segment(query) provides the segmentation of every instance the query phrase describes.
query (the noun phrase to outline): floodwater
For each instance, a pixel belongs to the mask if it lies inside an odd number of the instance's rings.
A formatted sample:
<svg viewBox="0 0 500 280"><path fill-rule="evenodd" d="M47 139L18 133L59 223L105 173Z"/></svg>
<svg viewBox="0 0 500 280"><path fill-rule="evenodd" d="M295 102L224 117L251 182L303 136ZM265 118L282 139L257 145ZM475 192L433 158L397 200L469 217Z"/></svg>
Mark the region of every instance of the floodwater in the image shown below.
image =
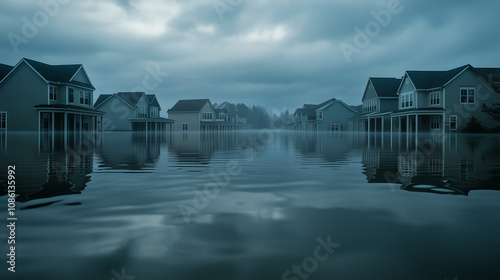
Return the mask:
<svg viewBox="0 0 500 280"><path fill-rule="evenodd" d="M285 131L263 130L222 134L181 133L162 139L154 135L145 136L128 133L106 133L92 141L80 140L65 147L43 143L45 139L29 133L11 133L0 142L0 224L1 279L163 280L172 279L421 279L500 279L500 135L421 135L407 138L403 135L319 134L297 134ZM8 165L16 165L15 273L8 271L9 246L7 179Z"/></svg>

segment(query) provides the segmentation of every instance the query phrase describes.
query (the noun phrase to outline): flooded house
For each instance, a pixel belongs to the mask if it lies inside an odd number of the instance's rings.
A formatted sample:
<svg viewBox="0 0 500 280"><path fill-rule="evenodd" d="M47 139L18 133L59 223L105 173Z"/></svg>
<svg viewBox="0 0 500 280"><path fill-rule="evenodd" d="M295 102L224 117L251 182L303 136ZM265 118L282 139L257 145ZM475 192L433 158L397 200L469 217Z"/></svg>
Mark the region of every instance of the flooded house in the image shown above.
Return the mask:
<svg viewBox="0 0 500 280"><path fill-rule="evenodd" d="M446 71L406 71L397 92L398 100L398 110L391 115L391 132L405 132L409 134L420 132L438 131L447 132L455 132L463 130L473 117L480 121L483 126L490 128L498 126L498 122L494 121L488 114L482 111L483 104L487 106L500 102L500 95L495 89L500 82L500 68L476 68L470 65L466 65Z"/></svg>
<svg viewBox="0 0 500 280"><path fill-rule="evenodd" d="M97 132L101 131L104 112L94 109L93 104L93 93L95 89L82 64L60 65L50 65L23 57L15 66L0 64L0 130L4 132L11 131L29 131L38 132L40 136L52 145L65 145L70 141L81 141L83 135L91 135Z"/></svg>
<svg viewBox="0 0 500 280"><path fill-rule="evenodd" d="M237 119L231 116L227 111L216 109L214 107L209 99L192 99L188 100L179 100L172 108L167 111L169 118L175 121L174 131L231 131L239 128L240 124Z"/></svg>
<svg viewBox="0 0 500 280"><path fill-rule="evenodd" d="M169 119L160 117L161 107L155 95L142 92L119 92L111 94L101 94L94 105L95 108L106 113L103 124L103 130L110 131L131 131L154 132L164 135L167 132L172 131L173 127L174 121Z"/></svg>
<svg viewBox="0 0 500 280"><path fill-rule="evenodd" d="M295 131L346 131L348 127L348 119L349 119L356 115L357 111L353 107L348 105L342 101L334 98L333 98L319 104L304 104L302 108L297 109L294 114L294 122L293 126Z"/></svg>
<svg viewBox="0 0 500 280"><path fill-rule="evenodd" d="M352 130L362 132L373 132L390 131L391 115L393 112L398 110L398 97L397 92L401 83L401 79L389 77L369 77L362 99L362 113L349 120Z"/></svg>

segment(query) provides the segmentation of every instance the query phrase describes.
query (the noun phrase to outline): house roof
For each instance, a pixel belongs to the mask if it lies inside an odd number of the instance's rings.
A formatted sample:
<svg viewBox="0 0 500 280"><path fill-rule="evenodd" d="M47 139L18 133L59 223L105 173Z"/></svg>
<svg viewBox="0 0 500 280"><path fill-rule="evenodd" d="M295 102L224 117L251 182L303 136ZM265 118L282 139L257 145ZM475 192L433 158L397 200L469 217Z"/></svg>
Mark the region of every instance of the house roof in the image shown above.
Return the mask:
<svg viewBox="0 0 500 280"><path fill-rule="evenodd" d="M179 100L172 108L167 111L169 112L199 112L208 101L209 103L209 99L192 99L190 100Z"/></svg>
<svg viewBox="0 0 500 280"><path fill-rule="evenodd" d="M0 62L0 81L14 68L13 66L2 64Z"/></svg>
<svg viewBox="0 0 500 280"><path fill-rule="evenodd" d="M144 92L119 92L114 94L117 96L130 106L133 108L135 108L137 104L140 100L145 94Z"/></svg>
<svg viewBox="0 0 500 280"><path fill-rule="evenodd" d="M111 94L101 94L95 102L94 107L96 108L98 107L108 99L112 96L114 95Z"/></svg>
<svg viewBox="0 0 500 280"><path fill-rule="evenodd" d="M156 97L156 95L152 94L147 94L146 96L150 105L153 106L157 107L161 109L161 107Z"/></svg>
<svg viewBox="0 0 500 280"><path fill-rule="evenodd" d="M92 85L75 81L72 81L72 79L77 72L83 67L81 64L65 65L51 65L25 58L22 59L26 62L47 81L63 83L69 83L90 88L95 89Z"/></svg>
<svg viewBox="0 0 500 280"><path fill-rule="evenodd" d="M374 88L376 93L378 97L392 97L397 98L397 92L402 80L403 79L383 77L370 77L369 79Z"/></svg>
<svg viewBox="0 0 500 280"><path fill-rule="evenodd" d="M414 85L416 89L430 89L442 87L450 81L467 68L472 66L468 65L463 66L446 71L406 71L406 73L410 78Z"/></svg>
<svg viewBox="0 0 500 280"><path fill-rule="evenodd" d="M474 68L477 72L484 76L487 80L493 83L500 83L500 68Z"/></svg>

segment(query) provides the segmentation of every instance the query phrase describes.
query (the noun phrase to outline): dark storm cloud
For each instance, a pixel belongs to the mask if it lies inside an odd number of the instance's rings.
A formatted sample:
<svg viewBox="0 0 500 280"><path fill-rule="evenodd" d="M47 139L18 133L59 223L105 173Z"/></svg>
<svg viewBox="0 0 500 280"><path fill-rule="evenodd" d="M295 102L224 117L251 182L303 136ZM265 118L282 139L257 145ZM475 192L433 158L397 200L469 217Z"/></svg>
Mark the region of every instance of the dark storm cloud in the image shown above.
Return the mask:
<svg viewBox="0 0 500 280"><path fill-rule="evenodd" d="M232 2L226 0L168 1L140 0L74 1L59 5L59 10L34 36L18 46L19 52L15 52L8 37L11 32L22 36L23 16L32 22L35 13L45 10L35 1L10 1L0 3L0 30L4 37L0 42L0 63L15 64L22 56L54 64L83 63L97 89L96 94L130 90L142 86L144 78L154 69L164 74L148 92L157 94L165 111L181 98L211 98L213 102L231 101L265 105L269 108L293 110L304 103L319 103L334 96L351 104L359 104L368 76L400 76L408 69L447 69L470 63L475 66L499 66L500 60L498 32L500 3L496 1L434 1L400 0L398 6L400 12L392 15L387 25L380 28L367 45L361 48L354 43L355 28L362 30L374 19L373 14L387 9L394 0L365 1L295 1L287 0L265 1L261 0ZM359 52L351 54L349 63L340 46L342 42L357 48ZM230 9L221 14L214 8L214 4L220 8L221 3ZM46 4L57 0L41 0Z"/></svg>

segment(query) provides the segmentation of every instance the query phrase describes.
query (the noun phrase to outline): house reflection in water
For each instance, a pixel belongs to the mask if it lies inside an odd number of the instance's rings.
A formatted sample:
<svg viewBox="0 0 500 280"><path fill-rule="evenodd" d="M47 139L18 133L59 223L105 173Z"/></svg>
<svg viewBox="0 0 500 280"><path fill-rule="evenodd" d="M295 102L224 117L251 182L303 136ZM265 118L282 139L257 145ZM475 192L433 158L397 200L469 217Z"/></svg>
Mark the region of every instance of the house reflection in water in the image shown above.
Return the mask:
<svg viewBox="0 0 500 280"><path fill-rule="evenodd" d="M440 194L453 194L466 195L473 190L500 190L498 166L493 162L498 158L500 147L497 136L493 135L478 135L446 134L443 141L441 136L428 134L419 138L417 143L409 143L409 148L403 147L396 149L385 149L374 146L369 146L364 150L363 159L368 183L396 183L403 190L417 192L424 192Z"/></svg>
<svg viewBox="0 0 500 280"><path fill-rule="evenodd" d="M237 145L239 137L241 137L243 133L237 133L233 131L225 132L189 131L178 131L173 133L172 137L172 141L169 142L169 150L179 163L193 163L208 164L213 155L217 151L223 151L233 149L237 149Z"/></svg>
<svg viewBox="0 0 500 280"><path fill-rule="evenodd" d="M166 139L162 138L148 137L146 138L144 133L138 132L105 132L102 143L98 149L98 153L101 159L99 169L133 170L141 170L154 168L160 156L160 150L162 145L166 145Z"/></svg>
<svg viewBox="0 0 500 280"><path fill-rule="evenodd" d="M19 196L15 199L20 202L25 202L36 199L47 198L64 195L79 194L90 180L90 175L93 171L93 164L94 147L93 143L87 142L83 145L68 145L67 150L62 149L46 151L40 150L37 133L9 133L6 138L4 149L0 149L0 169L7 170L8 165L15 164L16 168L16 194ZM7 186L6 175L2 174L0 178L1 191L0 196L7 195Z"/></svg>

